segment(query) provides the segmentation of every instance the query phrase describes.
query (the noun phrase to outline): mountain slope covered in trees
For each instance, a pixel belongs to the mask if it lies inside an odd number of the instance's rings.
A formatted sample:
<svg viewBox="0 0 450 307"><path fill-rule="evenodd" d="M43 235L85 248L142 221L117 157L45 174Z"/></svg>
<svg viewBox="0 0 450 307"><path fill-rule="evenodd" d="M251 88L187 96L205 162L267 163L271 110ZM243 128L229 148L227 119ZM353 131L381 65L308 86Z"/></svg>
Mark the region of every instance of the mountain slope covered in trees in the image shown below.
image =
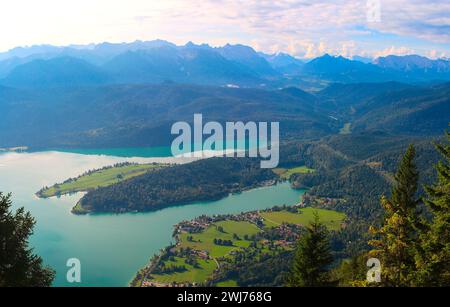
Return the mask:
<svg viewBox="0 0 450 307"><path fill-rule="evenodd" d="M170 128L173 123L180 120L192 122L194 113L202 113L205 122L211 120L222 121L279 121L282 134L295 134L310 137L327 134L338 127L335 121L327 117L326 111L320 109L314 97L305 93L301 95L294 95L281 91L267 91L256 89L245 89L173 84L169 83L157 85L115 85L91 87L54 88L43 91L30 89L26 90L10 88L0 91L0 110L4 119L0 122L0 147L26 146L42 148L55 147L115 147L168 145L171 141Z"/></svg>
<svg viewBox="0 0 450 307"><path fill-rule="evenodd" d="M162 84L81 86L66 88L55 88L43 90L2 87L0 91L0 110L3 116L0 125L0 147L28 146L34 148L45 148L80 147L89 148L169 145L173 138L170 134L170 128L173 123L180 120L192 122L194 113L202 113L205 121L279 121L281 139L294 138L298 140L317 139L326 135L337 134L346 123L353 132L384 131L396 134L423 135L440 135L448 124L450 83L431 86L415 86L393 83L342 85L336 84L319 93L309 93L293 87L276 90L246 89L164 83Z"/></svg>

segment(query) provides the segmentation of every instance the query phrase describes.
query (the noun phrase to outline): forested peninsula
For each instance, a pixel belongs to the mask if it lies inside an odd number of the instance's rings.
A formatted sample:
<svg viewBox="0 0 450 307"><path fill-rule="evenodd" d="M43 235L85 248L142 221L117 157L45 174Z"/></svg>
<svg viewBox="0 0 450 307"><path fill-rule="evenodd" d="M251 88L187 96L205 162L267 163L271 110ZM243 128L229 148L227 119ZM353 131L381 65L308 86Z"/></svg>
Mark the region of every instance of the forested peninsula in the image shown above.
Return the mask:
<svg viewBox="0 0 450 307"><path fill-rule="evenodd" d="M212 201L221 199L231 193L236 193L260 186L274 184L279 177L270 169L261 169L259 161L255 159L243 158L211 158L190 163L156 170L107 187L102 187L87 193L78 203L72 211L77 214L103 212L123 213L128 212L145 212L158 210L171 206L185 204L196 201Z"/></svg>

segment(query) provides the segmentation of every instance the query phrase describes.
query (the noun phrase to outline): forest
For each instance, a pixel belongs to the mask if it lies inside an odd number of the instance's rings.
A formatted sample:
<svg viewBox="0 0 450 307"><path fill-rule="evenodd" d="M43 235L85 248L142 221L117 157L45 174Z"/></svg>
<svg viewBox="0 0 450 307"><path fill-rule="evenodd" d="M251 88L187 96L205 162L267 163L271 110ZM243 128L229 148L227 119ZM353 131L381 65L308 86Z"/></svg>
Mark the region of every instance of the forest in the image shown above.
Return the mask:
<svg viewBox="0 0 450 307"><path fill-rule="evenodd" d="M277 180L277 176L269 169L261 169L258 160L249 158L212 158L175 166L154 171L111 186L99 188L86 194L79 202L77 207L85 212L113 212L118 213L136 211L152 211L175 205L179 205L197 201L209 201L221 199L231 193L236 193L265 184L272 184Z"/></svg>
<svg viewBox="0 0 450 307"><path fill-rule="evenodd" d="M290 178L296 184L310 184L314 182L315 187L309 190L305 200L306 205L337 210L347 214L346 225L339 232L328 232L319 219L311 224L299 239L296 249L274 254L267 253L256 257L251 250L244 250L241 255L221 269L218 274L223 278L236 280L239 286L281 286L285 285L297 287L312 286L386 286L390 287L407 286L448 286L450 261L449 255L449 187L450 135L447 133L447 141L441 140L433 144L429 142L420 142L415 145L411 144L403 150L376 155L364 161L377 162L375 171L369 166L346 166L340 172L299 174ZM366 262L371 257L375 257L382 268L379 272L379 279L366 279L368 268ZM328 198L327 202L322 202L323 198ZM329 201L333 197L337 202ZM380 176L381 171L386 172Z"/></svg>

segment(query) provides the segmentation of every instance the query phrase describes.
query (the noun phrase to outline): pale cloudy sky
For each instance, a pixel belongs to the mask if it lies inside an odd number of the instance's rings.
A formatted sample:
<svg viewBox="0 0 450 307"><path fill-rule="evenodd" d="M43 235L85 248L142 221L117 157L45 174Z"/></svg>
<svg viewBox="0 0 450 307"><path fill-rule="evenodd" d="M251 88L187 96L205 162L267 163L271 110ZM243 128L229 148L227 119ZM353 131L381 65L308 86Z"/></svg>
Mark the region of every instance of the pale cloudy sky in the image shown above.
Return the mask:
<svg viewBox="0 0 450 307"><path fill-rule="evenodd" d="M416 53L432 57L450 57L450 0L431 1L425 0L318 0L314 1L294 0L125 0L0 0L0 51L5 51L13 47L40 44L68 45L104 42L130 42L136 40L164 39L181 45L189 41L217 46L227 43L240 43L250 45L259 51L272 52L284 51L297 56L310 58L327 52L331 54L372 56Z"/></svg>

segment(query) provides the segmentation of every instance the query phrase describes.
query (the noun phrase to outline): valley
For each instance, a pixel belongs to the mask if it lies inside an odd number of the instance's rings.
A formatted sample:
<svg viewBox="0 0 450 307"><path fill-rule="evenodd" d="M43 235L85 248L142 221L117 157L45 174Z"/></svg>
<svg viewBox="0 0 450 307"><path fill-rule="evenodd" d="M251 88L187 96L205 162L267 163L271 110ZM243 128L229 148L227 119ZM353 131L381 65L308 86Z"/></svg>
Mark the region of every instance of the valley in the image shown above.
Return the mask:
<svg viewBox="0 0 450 307"><path fill-rule="evenodd" d="M103 153L121 152L122 156L103 155L88 150L86 154L63 152L7 152L0 154L0 181L3 187L14 193L17 204L29 209L43 222L38 224L37 235L32 238L32 243L57 270L65 271L63 265L57 263L62 255L83 257L90 272L85 282L100 285L125 285L143 265L164 246L171 246L173 225L205 215L235 214L299 203L299 195L303 196L303 206L331 211L321 217L333 233L336 255L341 259L348 257L353 249L365 248L365 237L360 235L368 223L377 219L382 212L378 208L379 195L389 192L390 179L401 154L407 144L414 141L418 150L418 166L424 176L420 179L425 183L432 178L432 166L438 158L428 138L392 135L387 133L374 132L343 135L338 134L311 141L287 141L280 145L280 169L261 171L258 161L214 158L202 160L183 165L154 169L150 166L173 164L173 158L129 157L137 151L131 147L129 154L124 150L104 149ZM199 259L191 264L185 262L186 255L174 255L167 265L181 270L173 276L167 273L156 275L158 284L194 282L209 282L212 275L218 274L212 285L272 285L269 280L285 271L292 256L292 249L278 249L276 257L260 244L249 249L251 241L242 238L228 247L229 236L218 236L199 240L210 246L213 257L225 257L221 271L215 272L218 263L210 259ZM72 206L91 193L102 195L104 189L116 191L101 200L106 204L119 197L122 188L127 191L150 187L159 190L158 183L171 182L170 187L176 187L181 179L203 191L190 194L183 190L182 196L197 197L183 203L169 201L153 212L137 213L139 207L113 211L106 206L97 211L85 210L78 206L77 210L96 214L72 215ZM43 199L32 197L39 188L74 178L93 169L104 169L115 172L111 165L119 165L125 161L135 168L149 167L150 171L120 182L111 173L102 179L114 184L90 191L85 195L78 193ZM288 207L278 212L262 212L258 215L265 220L265 233L271 228L281 227L285 222L304 226L311 218L311 210L298 215ZM227 255L232 249L256 259L254 263L234 263ZM268 266L278 268L255 280L246 275L245 268L257 275L259 266ZM252 232L247 224L235 224L232 231ZM183 247L195 247L202 242L192 242L182 235ZM20 176L26 170L32 170L24 186ZM335 223L343 213L346 217L345 228ZM57 275L55 285L65 285L64 275ZM140 194L123 193L125 203ZM120 249L113 258L108 252L113 245ZM57 253L53 255L45 252L49 243ZM102 255L101 264L89 255ZM220 244L211 244L210 239L222 239ZM242 169L253 170L243 177ZM109 276L109 282L105 283L101 276ZM169 196L176 190L166 188ZM123 270L117 270L117 263L121 263ZM276 185L267 186L267 179ZM230 190L223 190L224 183L228 186ZM111 273L99 268L106 266ZM62 236L68 244L61 244ZM96 247L98 240L104 242ZM108 231L112 226L116 231ZM61 233L63 223L65 231Z"/></svg>
<svg viewBox="0 0 450 307"><path fill-rule="evenodd" d="M55 148L59 150L116 148L169 147L174 138L170 133L172 124L178 120L192 124L193 114L202 114L204 121L216 121L222 124L227 121L279 121L280 138L301 141L315 139L342 132L362 133L366 131L381 131L393 134L422 135L441 135L448 124L450 83L435 85L411 85L388 82L378 83L333 84L319 92L309 93L294 87L274 90L175 84L105 85L86 87L54 88L45 90L12 88L0 91L0 113L9 115L0 123L0 145L3 149L26 145L31 150L42 150ZM16 125L21 119L27 119L26 124Z"/></svg>
<svg viewBox="0 0 450 307"><path fill-rule="evenodd" d="M435 142L445 143L442 136L450 121L450 61L411 55L400 56L390 55L366 61L325 54L305 61L286 54L266 54L244 45L226 45L219 47L190 43L178 46L163 40L117 44L110 43L65 48L42 46L43 54L25 48L0 54L0 192L12 193L13 210L23 207L38 221L29 245L57 272L53 285L67 286L65 259L76 258L82 263L82 286L193 286L284 286L293 261L295 244L304 235L316 212L327 231L333 262L329 264L335 274L350 259L365 256L370 249L368 227L382 222L387 209L379 204L381 195L390 197L397 181L397 168L410 144L414 144L414 166L418 171L417 195L425 195L425 187L435 182L437 175L433 167L441 158L434 146ZM275 147L278 165L273 169L263 169L259 158L215 157L200 159L171 155L174 135L171 131L177 121L190 128L195 118L224 127L226 122L272 123L280 138ZM197 130L186 129L188 149L201 150L203 125ZM419 204L418 212L427 205Z"/></svg>

